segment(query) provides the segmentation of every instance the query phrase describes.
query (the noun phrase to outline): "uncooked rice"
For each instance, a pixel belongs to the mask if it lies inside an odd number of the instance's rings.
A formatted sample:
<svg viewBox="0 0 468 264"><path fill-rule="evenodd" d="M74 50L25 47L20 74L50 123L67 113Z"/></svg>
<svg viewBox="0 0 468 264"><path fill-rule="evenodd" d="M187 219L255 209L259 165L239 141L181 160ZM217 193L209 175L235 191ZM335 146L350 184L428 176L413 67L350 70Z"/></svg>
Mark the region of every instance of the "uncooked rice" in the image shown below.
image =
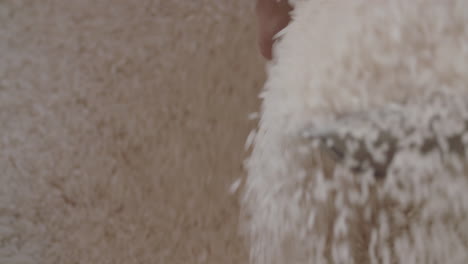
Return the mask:
<svg viewBox="0 0 468 264"><path fill-rule="evenodd" d="M246 216L245 230L250 239L252 264L342 263L346 264L389 263L468 263L468 179L467 175L468 101L468 2L461 0L438 1L434 0L348 1L297 1L292 23L281 34L281 39L275 48L277 57L269 67L269 77L262 94L263 104L259 126L254 140L252 153L247 163L248 176L244 190L243 205Z"/></svg>

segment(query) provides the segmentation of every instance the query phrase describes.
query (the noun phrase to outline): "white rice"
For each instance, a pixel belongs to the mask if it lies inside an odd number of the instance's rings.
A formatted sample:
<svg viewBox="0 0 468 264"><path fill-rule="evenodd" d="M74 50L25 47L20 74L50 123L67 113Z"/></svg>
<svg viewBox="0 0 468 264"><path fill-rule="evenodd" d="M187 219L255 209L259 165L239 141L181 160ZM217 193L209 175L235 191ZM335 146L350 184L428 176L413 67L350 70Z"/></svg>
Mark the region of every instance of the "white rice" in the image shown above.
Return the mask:
<svg viewBox="0 0 468 264"><path fill-rule="evenodd" d="M293 21L284 31L282 38L275 48L276 58L269 67L269 77L262 94L263 102L259 127L253 141L254 149L247 163L248 175L244 190L243 208L250 218L246 222L246 229L250 238L252 263L259 264L289 263L293 264L312 263L468 263L468 187L466 146L468 125L468 2L461 0L438 1L434 0L347 1L343 0L323 1L295 1Z"/></svg>

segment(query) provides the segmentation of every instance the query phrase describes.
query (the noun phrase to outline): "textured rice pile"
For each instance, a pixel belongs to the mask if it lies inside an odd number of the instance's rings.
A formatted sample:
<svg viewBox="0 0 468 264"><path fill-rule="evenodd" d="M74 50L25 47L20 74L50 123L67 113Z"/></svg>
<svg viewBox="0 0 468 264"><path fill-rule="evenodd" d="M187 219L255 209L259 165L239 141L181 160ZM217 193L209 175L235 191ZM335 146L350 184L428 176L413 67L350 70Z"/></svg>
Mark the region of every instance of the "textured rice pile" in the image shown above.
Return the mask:
<svg viewBox="0 0 468 264"><path fill-rule="evenodd" d="M298 1L291 24L283 33L282 39L276 48L277 60L272 63L264 91L260 124L253 141L253 153L247 162L248 174L244 190L243 203L247 219L245 227L251 241L251 260L255 264L344 263L348 264L385 263L468 263L468 178L466 172L468 136L468 2L462 0L366 1L311 1Z"/></svg>
<svg viewBox="0 0 468 264"><path fill-rule="evenodd" d="M243 142L251 127L246 115L256 107L257 88L264 78L261 61L255 49L252 1L210 0L96 0L0 0L0 264L61 264L214 263L246 263L247 255L242 240L238 235L239 204L236 197L228 193L229 186L242 172Z"/></svg>

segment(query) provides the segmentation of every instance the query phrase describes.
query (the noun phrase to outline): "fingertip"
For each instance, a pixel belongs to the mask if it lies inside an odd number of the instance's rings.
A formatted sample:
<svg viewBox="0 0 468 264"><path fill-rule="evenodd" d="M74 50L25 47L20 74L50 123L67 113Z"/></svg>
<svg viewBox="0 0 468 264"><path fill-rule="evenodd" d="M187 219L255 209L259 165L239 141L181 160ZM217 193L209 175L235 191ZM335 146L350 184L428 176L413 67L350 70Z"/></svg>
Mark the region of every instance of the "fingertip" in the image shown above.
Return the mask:
<svg viewBox="0 0 468 264"><path fill-rule="evenodd" d="M274 41L273 34L274 32L265 28L264 28L262 32L258 35L258 46L260 53L265 59L270 60L272 59L273 55L273 46L275 39Z"/></svg>
<svg viewBox="0 0 468 264"><path fill-rule="evenodd" d="M259 49L261 54L265 59L270 60L272 59L272 44L268 43L267 45L265 42L260 42L259 45Z"/></svg>

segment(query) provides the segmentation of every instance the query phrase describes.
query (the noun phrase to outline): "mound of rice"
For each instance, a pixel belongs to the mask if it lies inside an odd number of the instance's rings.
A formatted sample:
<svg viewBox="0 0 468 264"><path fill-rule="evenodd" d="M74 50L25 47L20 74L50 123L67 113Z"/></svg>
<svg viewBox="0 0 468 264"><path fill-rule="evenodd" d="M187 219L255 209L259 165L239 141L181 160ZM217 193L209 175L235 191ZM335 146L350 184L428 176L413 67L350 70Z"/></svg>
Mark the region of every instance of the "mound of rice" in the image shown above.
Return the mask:
<svg viewBox="0 0 468 264"><path fill-rule="evenodd" d="M244 187L243 206L246 218L245 229L250 239L252 264L349 263L468 263L468 178L466 174L466 147L468 137L468 2L463 0L365 1L295 1L293 21L283 32L276 49L276 58L268 69L269 76L262 95L263 103L260 123L255 135L251 157L246 161L248 176Z"/></svg>

